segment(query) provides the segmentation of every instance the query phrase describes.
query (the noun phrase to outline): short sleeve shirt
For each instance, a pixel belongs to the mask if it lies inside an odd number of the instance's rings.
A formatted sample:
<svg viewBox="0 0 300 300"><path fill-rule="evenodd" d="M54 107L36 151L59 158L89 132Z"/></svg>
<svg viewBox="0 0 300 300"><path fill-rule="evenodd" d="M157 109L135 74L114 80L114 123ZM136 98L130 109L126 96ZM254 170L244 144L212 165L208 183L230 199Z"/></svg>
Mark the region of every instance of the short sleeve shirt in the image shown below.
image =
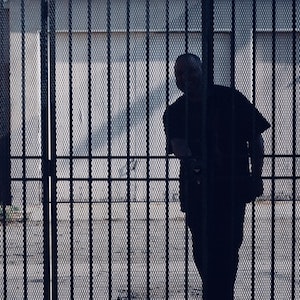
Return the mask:
<svg viewBox="0 0 300 300"><path fill-rule="evenodd" d="M168 106L164 114L164 124L167 142L167 151L169 154L173 153L171 142L172 139L184 139L187 141L193 156L201 159L202 155L203 147L207 147L207 152L212 163L209 165L210 171L214 173L216 179L221 180L231 176L241 177L250 176L249 171L249 158L248 143L254 137L263 132L271 126L268 122L254 106L250 103L246 97L236 90L228 87L214 85L209 91L208 95L207 108L206 114L203 114L201 101L197 102L188 101L184 95L179 98L172 104ZM203 125L205 127L207 140L202 142ZM232 175L229 170L233 171Z"/></svg>

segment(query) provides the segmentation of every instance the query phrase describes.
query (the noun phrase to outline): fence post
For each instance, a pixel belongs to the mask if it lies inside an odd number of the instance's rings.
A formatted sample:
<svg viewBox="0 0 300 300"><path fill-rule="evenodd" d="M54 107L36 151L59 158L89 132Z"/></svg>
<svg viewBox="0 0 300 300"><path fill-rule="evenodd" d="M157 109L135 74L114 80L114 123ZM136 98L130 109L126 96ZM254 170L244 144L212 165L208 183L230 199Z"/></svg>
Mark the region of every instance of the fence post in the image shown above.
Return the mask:
<svg viewBox="0 0 300 300"><path fill-rule="evenodd" d="M44 258L43 256L44 264L44 299L50 299L50 280L50 245L49 214L49 155L49 149L48 145L49 141L48 132L48 0L41 0L41 27L40 40L41 70L41 119L41 155L42 159L41 163L42 175L42 193L43 215L43 230L44 236L43 235Z"/></svg>
<svg viewBox="0 0 300 300"><path fill-rule="evenodd" d="M10 46L9 39L10 41L9 16L9 10L3 7L5 6L1 2L0 11L0 159L1 163L0 174L0 205L11 205L10 178L7 174L11 174L10 169L11 169L10 162Z"/></svg>
<svg viewBox="0 0 300 300"><path fill-rule="evenodd" d="M214 0L202 0L202 52L203 74L202 109L201 122L201 140L206 142L202 142L203 172L203 181L202 196L204 200L203 203L203 209L202 220L201 224L203 229L202 232L202 240L205 245L209 235L208 234L209 229L208 226L208 210L209 196L208 179L209 159L208 152L207 113L208 109L207 105L208 95L208 91L209 87L213 84L213 49L214 51L213 43L214 27L213 29L214 13ZM204 272L207 273L208 268L207 249L204 249L203 258L203 264Z"/></svg>

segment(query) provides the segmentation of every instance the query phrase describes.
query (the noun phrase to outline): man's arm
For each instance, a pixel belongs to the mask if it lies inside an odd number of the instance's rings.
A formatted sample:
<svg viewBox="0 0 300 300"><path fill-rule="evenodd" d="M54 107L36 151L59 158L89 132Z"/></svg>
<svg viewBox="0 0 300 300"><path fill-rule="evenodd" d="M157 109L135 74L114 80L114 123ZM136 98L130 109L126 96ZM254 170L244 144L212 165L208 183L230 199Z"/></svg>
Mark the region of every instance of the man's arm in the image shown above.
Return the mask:
<svg viewBox="0 0 300 300"><path fill-rule="evenodd" d="M249 142L249 146L251 162L251 173L253 182L253 186L254 192L256 196L261 196L263 193L263 182L261 176L262 176L262 172L264 155L264 142L262 137L260 133L250 141Z"/></svg>
<svg viewBox="0 0 300 300"><path fill-rule="evenodd" d="M189 179L194 181L198 184L200 183L201 167L200 161L195 158L192 157L192 153L185 139L172 139L171 142L172 147L174 155L178 158L179 158L181 162L183 167L187 173L189 177Z"/></svg>

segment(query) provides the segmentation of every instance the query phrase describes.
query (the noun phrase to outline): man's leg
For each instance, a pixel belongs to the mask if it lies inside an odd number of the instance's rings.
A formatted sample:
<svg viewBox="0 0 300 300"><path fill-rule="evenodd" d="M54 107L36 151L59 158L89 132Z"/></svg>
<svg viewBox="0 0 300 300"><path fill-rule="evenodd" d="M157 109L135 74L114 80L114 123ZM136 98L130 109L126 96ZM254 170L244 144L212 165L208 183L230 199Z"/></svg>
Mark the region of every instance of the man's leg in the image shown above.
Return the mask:
<svg viewBox="0 0 300 300"><path fill-rule="evenodd" d="M201 230L201 218L194 216L194 213L190 213L187 217L189 227L192 235L194 260L203 282L203 299L208 300L219 299L219 297L224 300L233 300L234 285L238 264L238 256L239 248L242 242L243 231L244 205L234 208L234 215L224 208L213 211L213 214L210 214L208 220L208 234L205 236Z"/></svg>

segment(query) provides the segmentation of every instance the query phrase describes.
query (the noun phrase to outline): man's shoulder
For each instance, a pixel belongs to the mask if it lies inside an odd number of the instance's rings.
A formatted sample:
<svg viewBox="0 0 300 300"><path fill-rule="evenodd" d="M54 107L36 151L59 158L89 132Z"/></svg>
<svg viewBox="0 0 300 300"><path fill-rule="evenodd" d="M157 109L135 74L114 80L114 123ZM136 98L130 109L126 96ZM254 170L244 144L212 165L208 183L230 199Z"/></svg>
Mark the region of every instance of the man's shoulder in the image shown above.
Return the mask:
<svg viewBox="0 0 300 300"><path fill-rule="evenodd" d="M163 119L165 123L169 121L167 121L168 118L175 119L180 115L185 106L184 105L184 96L182 96L178 98L177 99L175 102L168 104L163 115Z"/></svg>
<svg viewBox="0 0 300 300"><path fill-rule="evenodd" d="M219 85L213 85L211 89L211 93L215 96L219 96L223 98L235 96L236 97L241 97L245 98L245 97L241 92L236 89L232 87L225 86Z"/></svg>
<svg viewBox="0 0 300 300"><path fill-rule="evenodd" d="M221 85L215 84L213 86L212 84L211 90L216 93L223 92L227 92L231 91L231 87Z"/></svg>
<svg viewBox="0 0 300 300"><path fill-rule="evenodd" d="M167 109L170 110L179 110L183 108L184 107L185 99L184 95L183 95L178 98L172 103L167 106Z"/></svg>
<svg viewBox="0 0 300 300"><path fill-rule="evenodd" d="M225 86L218 85L214 85L212 88L210 93L213 101L216 105L226 106L227 105L233 100L234 100L235 104L244 106L246 103L246 107L250 103L246 96L241 93L241 92L234 88Z"/></svg>

